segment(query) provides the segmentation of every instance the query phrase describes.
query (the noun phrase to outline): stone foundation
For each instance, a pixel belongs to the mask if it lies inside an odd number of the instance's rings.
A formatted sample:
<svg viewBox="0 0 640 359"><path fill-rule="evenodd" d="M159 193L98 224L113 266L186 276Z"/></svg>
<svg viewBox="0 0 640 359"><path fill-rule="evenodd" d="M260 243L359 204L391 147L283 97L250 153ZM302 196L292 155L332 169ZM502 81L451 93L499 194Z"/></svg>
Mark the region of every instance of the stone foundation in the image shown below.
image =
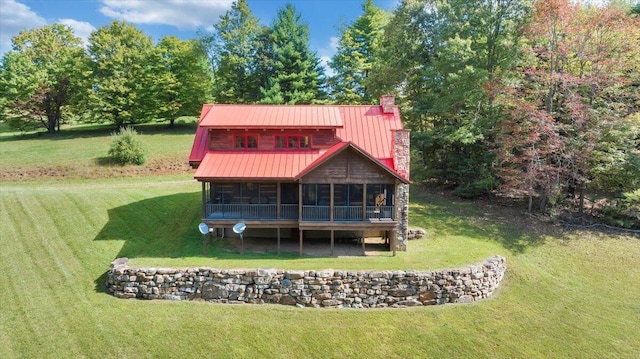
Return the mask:
<svg viewBox="0 0 640 359"><path fill-rule="evenodd" d="M107 277L106 287L110 293L119 298L182 300L201 300L219 303L242 304L246 303L259 304L268 303L306 307L341 307L364 308L402 307L455 303L469 303L491 296L499 285L506 270L505 257L495 256L486 260L483 264L460 269L437 271L338 271L334 270L312 271L286 271L273 269L235 270L200 268L171 269L167 268L129 268L126 264L128 260L124 258L114 261Z"/></svg>

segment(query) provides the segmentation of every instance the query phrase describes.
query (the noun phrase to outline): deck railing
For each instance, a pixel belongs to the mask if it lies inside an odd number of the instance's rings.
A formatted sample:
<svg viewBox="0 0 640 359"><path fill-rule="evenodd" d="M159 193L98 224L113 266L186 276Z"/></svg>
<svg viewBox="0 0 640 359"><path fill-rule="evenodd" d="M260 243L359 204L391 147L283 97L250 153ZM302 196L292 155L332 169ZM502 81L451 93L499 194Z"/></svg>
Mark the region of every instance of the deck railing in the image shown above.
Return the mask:
<svg viewBox="0 0 640 359"><path fill-rule="evenodd" d="M330 217L330 206L324 206L302 205L302 220L315 221L329 221Z"/></svg>
<svg viewBox="0 0 640 359"><path fill-rule="evenodd" d="M281 205L280 214L280 218L283 219L298 219L299 213L299 208L298 204L283 204Z"/></svg>
<svg viewBox="0 0 640 359"><path fill-rule="evenodd" d="M366 209L367 215L366 219L388 219L395 220L394 211L394 206L367 206Z"/></svg>
<svg viewBox="0 0 640 359"><path fill-rule="evenodd" d="M334 206L334 220L339 221L363 221L362 206Z"/></svg>
<svg viewBox="0 0 640 359"><path fill-rule="evenodd" d="M207 204L206 217L212 219L276 219L277 205L273 204Z"/></svg>
<svg viewBox="0 0 640 359"><path fill-rule="evenodd" d="M209 219L262 219L267 220L278 219L277 204L214 204L208 203L206 206L206 212L205 217ZM363 221L362 206L334 206L333 211L333 217L334 221ZM330 221L330 206L316 206L304 205L302 208L302 220L313 221ZM365 220L372 219L394 219L394 206L366 206L366 215ZM280 219L288 219L297 220L299 215L298 212L299 209L297 204L284 204L280 206Z"/></svg>

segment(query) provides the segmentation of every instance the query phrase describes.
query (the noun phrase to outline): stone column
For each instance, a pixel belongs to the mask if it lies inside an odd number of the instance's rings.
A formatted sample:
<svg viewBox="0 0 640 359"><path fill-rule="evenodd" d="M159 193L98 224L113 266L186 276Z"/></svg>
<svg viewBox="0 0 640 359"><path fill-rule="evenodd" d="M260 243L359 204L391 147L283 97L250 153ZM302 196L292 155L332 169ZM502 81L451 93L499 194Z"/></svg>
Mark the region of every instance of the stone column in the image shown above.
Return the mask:
<svg viewBox="0 0 640 359"><path fill-rule="evenodd" d="M399 182L396 186L396 199L397 215L396 219L398 222L397 231L396 250L406 251L407 243L407 235L409 224L408 216L409 208L409 184ZM393 131L393 154L394 164L397 172L406 179L409 180L410 172L410 143L409 130L401 129Z"/></svg>

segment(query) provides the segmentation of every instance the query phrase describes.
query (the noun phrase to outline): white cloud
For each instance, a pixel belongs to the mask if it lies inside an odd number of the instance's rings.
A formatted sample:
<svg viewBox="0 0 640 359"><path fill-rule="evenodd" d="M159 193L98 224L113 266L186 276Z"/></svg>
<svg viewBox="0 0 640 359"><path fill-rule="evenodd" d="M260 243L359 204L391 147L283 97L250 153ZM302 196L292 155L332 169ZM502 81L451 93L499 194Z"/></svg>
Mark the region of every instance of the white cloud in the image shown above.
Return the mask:
<svg viewBox="0 0 640 359"><path fill-rule="evenodd" d="M335 75L334 70L329 66L329 62L336 53L339 41L338 37L333 36L329 39L329 43L328 47L323 47L318 49L320 60L320 64L324 67L325 71L325 75L328 77Z"/></svg>
<svg viewBox="0 0 640 359"><path fill-rule="evenodd" d="M325 76L330 77L336 74L335 73L335 72L328 64L331 59L331 57L327 56L320 56L320 63L324 68L324 70Z"/></svg>
<svg viewBox="0 0 640 359"><path fill-rule="evenodd" d="M339 38L335 36L334 36L330 38L330 47L334 54L336 52L339 44Z"/></svg>
<svg viewBox="0 0 640 359"><path fill-rule="evenodd" d="M101 0L104 6L100 7L100 12L105 16L130 22L137 24L162 24L175 26L181 30L192 29L209 25L218 21L219 16L231 8L233 0L157 0L152 2L143 0Z"/></svg>
<svg viewBox="0 0 640 359"><path fill-rule="evenodd" d="M83 42L86 47L89 37L92 31L97 30L94 26L87 22L74 20L75 19L58 19L58 23L69 26L73 29L74 35L80 38Z"/></svg>
<svg viewBox="0 0 640 359"><path fill-rule="evenodd" d="M22 29L29 29L42 26L46 24L45 19L41 17L34 12L26 5L19 3L14 0L0 0L0 54L3 54L11 49L11 38L19 33Z"/></svg>

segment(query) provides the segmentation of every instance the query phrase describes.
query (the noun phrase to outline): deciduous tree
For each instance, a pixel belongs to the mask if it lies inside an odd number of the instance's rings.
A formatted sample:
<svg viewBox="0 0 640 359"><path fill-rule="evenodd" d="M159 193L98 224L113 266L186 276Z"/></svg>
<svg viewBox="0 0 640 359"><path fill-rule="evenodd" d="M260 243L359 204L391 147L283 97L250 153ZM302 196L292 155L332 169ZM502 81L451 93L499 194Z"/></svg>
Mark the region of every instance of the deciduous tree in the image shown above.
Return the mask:
<svg viewBox="0 0 640 359"><path fill-rule="evenodd" d="M0 69L0 105L3 118L12 126L21 130L31 129L42 126L49 132L59 131L65 107L71 105L81 88L82 77L86 75L86 56L80 39L74 35L70 27L60 24L54 24L27 31L25 29L12 39L13 49L4 55Z"/></svg>
<svg viewBox="0 0 640 359"><path fill-rule="evenodd" d="M203 104L211 100L212 80L212 75L205 51L200 42L193 40L181 40L174 36L169 36L163 38L157 45L155 50L159 52L162 72L156 75L165 77L165 86L159 89L159 105L160 111L159 116L168 119L172 127L176 118L182 116L197 116Z"/></svg>
<svg viewBox="0 0 640 359"><path fill-rule="evenodd" d="M530 43L527 60L520 69L520 81L514 82L511 91L505 91L506 98L521 102L521 107L530 108L526 121L532 121L536 118L548 118L554 126L553 132L558 139L557 153L547 157L545 162L559 178L555 188L557 199L576 194L579 198L579 212L583 213L585 195L587 190L596 191L599 183L611 188L615 178L627 178L629 173L640 174L635 167L634 142L623 141L616 135L625 124L625 118L638 112L638 89L632 84L637 75L637 59L640 54L634 45L639 39L639 23L619 8L613 7L583 7L565 0L541 0L535 3L532 20L527 32ZM518 163L518 158L508 156L510 148L502 135L496 142L502 154L500 166L504 169ZM517 185L520 180L517 172L505 175L502 171L504 183L508 186ZM540 198L542 210L552 197L548 191L537 191L534 195ZM537 134L532 141L540 144L548 137ZM611 165L612 158L607 159L604 153L614 156L616 165ZM629 157L619 155L621 151L633 155ZM523 173L525 168L516 165ZM514 121L513 117L504 123Z"/></svg>
<svg viewBox="0 0 640 359"><path fill-rule="evenodd" d="M91 86L88 92L86 105L92 116L92 121L103 122L111 122L120 127L130 124L146 122L158 117L161 112L159 93L165 88L173 85L165 81L170 81L171 77L156 75L163 74L159 53L155 51L151 38L131 24L120 21L114 21L110 25L101 27L90 35L88 51L91 58L92 71Z"/></svg>
<svg viewBox="0 0 640 359"><path fill-rule="evenodd" d="M400 100L405 121L414 130L412 147L420 153L425 176L456 187L460 195L473 196L491 189L493 180L492 166L493 158L490 146L500 111L496 111L493 87L509 78L511 69L518 63L521 33L520 29L527 18L528 0L481 1L473 2L459 0L441 1L404 0L395 12L392 19L386 28L381 53L368 80L370 88L385 92L395 90Z"/></svg>

